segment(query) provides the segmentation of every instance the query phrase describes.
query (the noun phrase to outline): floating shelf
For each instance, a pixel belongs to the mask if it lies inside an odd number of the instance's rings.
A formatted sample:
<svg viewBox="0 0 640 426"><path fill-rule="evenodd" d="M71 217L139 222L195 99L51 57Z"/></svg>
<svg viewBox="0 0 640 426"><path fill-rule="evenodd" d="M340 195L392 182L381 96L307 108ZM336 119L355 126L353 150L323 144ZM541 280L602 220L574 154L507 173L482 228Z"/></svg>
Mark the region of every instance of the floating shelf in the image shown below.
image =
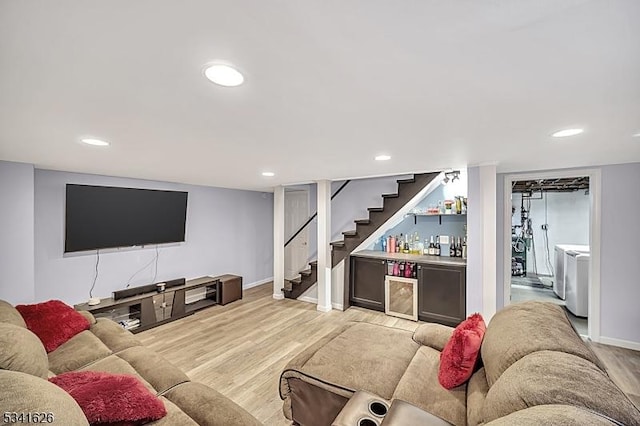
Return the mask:
<svg viewBox="0 0 640 426"><path fill-rule="evenodd" d="M417 218L418 216L425 217L438 217L439 219L439 223L441 226L442 222L442 217L464 217L467 215L466 213L462 214L439 214L419 213L409 213L406 215L410 216L414 216L414 224L417 224Z"/></svg>

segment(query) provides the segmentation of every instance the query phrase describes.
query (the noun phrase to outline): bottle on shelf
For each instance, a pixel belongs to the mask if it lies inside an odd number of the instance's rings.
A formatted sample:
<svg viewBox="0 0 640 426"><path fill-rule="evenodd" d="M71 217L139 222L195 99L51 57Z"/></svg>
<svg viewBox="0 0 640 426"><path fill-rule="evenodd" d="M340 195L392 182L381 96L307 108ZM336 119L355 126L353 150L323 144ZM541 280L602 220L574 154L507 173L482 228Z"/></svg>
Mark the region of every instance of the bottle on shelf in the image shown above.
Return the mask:
<svg viewBox="0 0 640 426"><path fill-rule="evenodd" d="M450 237L449 248L449 256L452 257L456 257L455 241L455 237L453 236Z"/></svg>
<svg viewBox="0 0 640 426"><path fill-rule="evenodd" d="M381 249L383 252L387 252L388 250L388 246L387 242L388 238L383 236L381 240Z"/></svg>
<svg viewBox="0 0 640 426"><path fill-rule="evenodd" d="M388 250L386 250L390 253L396 252L395 251L396 240L395 236L391 235L390 237L389 235Z"/></svg>
<svg viewBox="0 0 640 426"><path fill-rule="evenodd" d="M428 254L431 255L435 255L435 247L434 238L432 234L430 237L430 238Z"/></svg>
<svg viewBox="0 0 640 426"><path fill-rule="evenodd" d="M404 275L405 278L411 278L413 273L413 263L407 262L405 266Z"/></svg>
<svg viewBox="0 0 640 426"><path fill-rule="evenodd" d="M456 247L455 245L456 257L462 258L462 248L461 237L458 237Z"/></svg>
<svg viewBox="0 0 640 426"><path fill-rule="evenodd" d="M440 239L439 235L436 236L435 251L435 255L437 256L441 256L441 250Z"/></svg>
<svg viewBox="0 0 640 426"><path fill-rule="evenodd" d="M403 235L401 232L400 236L396 236L396 247L395 251L396 253L400 253L401 252L402 240Z"/></svg>
<svg viewBox="0 0 640 426"><path fill-rule="evenodd" d="M429 244L427 239L425 239L422 252L423 255L428 255L429 253Z"/></svg>
<svg viewBox="0 0 640 426"><path fill-rule="evenodd" d="M409 235L407 234L405 234L405 239L403 249L403 253L407 254L410 252L409 245Z"/></svg>
<svg viewBox="0 0 640 426"><path fill-rule="evenodd" d="M463 240L462 247L462 258L465 259L467 258L467 244L466 235Z"/></svg>
<svg viewBox="0 0 640 426"><path fill-rule="evenodd" d="M417 230L414 234L414 246L412 252L412 254L419 254L421 253L420 248L420 238L418 233Z"/></svg>
<svg viewBox="0 0 640 426"><path fill-rule="evenodd" d="M400 275L399 262L394 260L393 269L392 275L394 276L398 276Z"/></svg>
<svg viewBox="0 0 640 426"><path fill-rule="evenodd" d="M405 266L405 262L400 262L399 265L399 271L398 276L402 277L403 275L404 277Z"/></svg>

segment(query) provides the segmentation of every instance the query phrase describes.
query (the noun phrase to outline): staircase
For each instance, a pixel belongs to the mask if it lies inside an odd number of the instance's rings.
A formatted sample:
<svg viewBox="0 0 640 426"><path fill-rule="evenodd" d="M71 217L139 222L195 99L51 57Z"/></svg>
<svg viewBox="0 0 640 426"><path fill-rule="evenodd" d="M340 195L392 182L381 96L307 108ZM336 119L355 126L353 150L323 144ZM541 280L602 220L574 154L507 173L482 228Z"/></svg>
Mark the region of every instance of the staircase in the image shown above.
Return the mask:
<svg viewBox="0 0 640 426"><path fill-rule="evenodd" d="M332 242L332 267L334 267L344 259L367 238L404 206L440 173L415 174L413 178L398 180L398 189L396 194L383 194L383 207L368 208L369 218L355 220L355 229L343 233L343 240ZM300 272L301 277L290 281L285 281L284 294L286 298L296 299L317 282L317 261L309 263L310 267Z"/></svg>

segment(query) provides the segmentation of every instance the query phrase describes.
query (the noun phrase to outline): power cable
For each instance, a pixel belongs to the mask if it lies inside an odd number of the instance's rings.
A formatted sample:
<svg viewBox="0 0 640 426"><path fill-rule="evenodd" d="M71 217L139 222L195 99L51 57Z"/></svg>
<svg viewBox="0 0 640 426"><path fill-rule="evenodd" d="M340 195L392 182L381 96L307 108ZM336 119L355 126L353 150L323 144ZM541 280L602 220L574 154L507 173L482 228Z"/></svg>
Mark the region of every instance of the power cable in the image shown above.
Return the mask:
<svg viewBox="0 0 640 426"><path fill-rule="evenodd" d="M159 255L158 246L157 244L156 247L156 255L147 263L133 274L127 281L125 285L125 288L129 288L130 284L134 277L151 265L152 263L156 262L156 275L157 273L157 260ZM155 282L155 278L154 276L154 280Z"/></svg>
<svg viewBox="0 0 640 426"><path fill-rule="evenodd" d="M93 291L95 287L97 281L98 273L99 262L100 260L99 249L97 249L96 252L96 256L95 273L92 285L89 291L90 298L93 298Z"/></svg>

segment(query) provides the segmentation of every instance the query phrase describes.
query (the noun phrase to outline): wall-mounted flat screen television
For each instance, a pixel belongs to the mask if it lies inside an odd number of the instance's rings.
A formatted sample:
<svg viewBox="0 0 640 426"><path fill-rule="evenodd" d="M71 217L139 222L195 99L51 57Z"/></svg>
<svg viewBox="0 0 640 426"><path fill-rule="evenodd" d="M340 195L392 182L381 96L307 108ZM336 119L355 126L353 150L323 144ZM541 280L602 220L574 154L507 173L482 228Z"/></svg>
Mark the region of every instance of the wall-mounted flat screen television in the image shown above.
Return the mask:
<svg viewBox="0 0 640 426"><path fill-rule="evenodd" d="M188 192L186 192L84 185L66 184L66 195L65 252L71 252L141 245L180 242L185 241L186 216Z"/></svg>

